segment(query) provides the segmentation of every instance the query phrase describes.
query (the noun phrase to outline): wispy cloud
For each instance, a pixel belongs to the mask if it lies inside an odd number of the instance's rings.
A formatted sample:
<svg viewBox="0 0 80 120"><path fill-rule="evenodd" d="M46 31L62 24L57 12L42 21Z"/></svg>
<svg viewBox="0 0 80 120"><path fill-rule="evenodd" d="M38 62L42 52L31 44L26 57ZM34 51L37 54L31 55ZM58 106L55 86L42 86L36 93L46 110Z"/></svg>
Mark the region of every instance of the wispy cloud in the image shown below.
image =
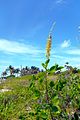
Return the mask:
<svg viewBox="0 0 80 120"><path fill-rule="evenodd" d="M1 60L0 58L0 66L2 64L6 65L4 64L8 64L13 63L13 61L7 60Z"/></svg>
<svg viewBox="0 0 80 120"><path fill-rule="evenodd" d="M31 45L29 45L22 43L14 41L12 41L4 39L0 39L0 51L4 52L8 54L13 54L11 53L18 54L25 54L23 53L30 54L36 54L43 53L43 51L42 50L35 47Z"/></svg>
<svg viewBox="0 0 80 120"><path fill-rule="evenodd" d="M71 49L66 51L67 54L76 55L80 55L80 49Z"/></svg>
<svg viewBox="0 0 80 120"><path fill-rule="evenodd" d="M51 59L56 58L58 58L56 59L60 61L61 59L61 63L64 63L68 61L68 62L72 62L73 64L76 63L80 63L80 56L77 57L77 58L73 56L74 57L68 56L57 55L53 55L52 57L51 55Z"/></svg>
<svg viewBox="0 0 80 120"><path fill-rule="evenodd" d="M64 40L64 41L61 45L62 48L68 48L71 44L70 40Z"/></svg>
<svg viewBox="0 0 80 120"><path fill-rule="evenodd" d="M65 0L56 0L56 4L61 4L65 3Z"/></svg>

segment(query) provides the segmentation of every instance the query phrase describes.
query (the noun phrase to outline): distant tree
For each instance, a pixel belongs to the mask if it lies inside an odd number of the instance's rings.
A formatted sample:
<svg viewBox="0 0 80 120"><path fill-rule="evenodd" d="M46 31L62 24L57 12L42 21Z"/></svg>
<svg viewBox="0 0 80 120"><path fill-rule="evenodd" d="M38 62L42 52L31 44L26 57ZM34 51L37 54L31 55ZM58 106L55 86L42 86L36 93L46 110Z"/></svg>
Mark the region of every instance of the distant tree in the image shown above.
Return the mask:
<svg viewBox="0 0 80 120"><path fill-rule="evenodd" d="M40 72L39 68L34 66L31 66L31 71L30 69L32 75L33 74L38 74L36 73Z"/></svg>
<svg viewBox="0 0 80 120"><path fill-rule="evenodd" d="M13 66L12 68L11 64L9 67L10 75L14 75L15 71Z"/></svg>
<svg viewBox="0 0 80 120"><path fill-rule="evenodd" d="M14 69L14 74L15 72L17 74L17 78L20 71L20 69L18 68L16 69Z"/></svg>
<svg viewBox="0 0 80 120"><path fill-rule="evenodd" d="M68 62L64 63L68 65L70 63Z"/></svg>
<svg viewBox="0 0 80 120"><path fill-rule="evenodd" d="M2 77L6 77L7 73L5 70L3 73L2 71Z"/></svg>
<svg viewBox="0 0 80 120"><path fill-rule="evenodd" d="M29 70L28 66L26 66L25 69L28 70Z"/></svg>
<svg viewBox="0 0 80 120"><path fill-rule="evenodd" d="M9 68L8 66L6 70L4 70L8 73L7 74L11 76L12 75L14 75L15 71L14 66L13 68L10 64Z"/></svg>

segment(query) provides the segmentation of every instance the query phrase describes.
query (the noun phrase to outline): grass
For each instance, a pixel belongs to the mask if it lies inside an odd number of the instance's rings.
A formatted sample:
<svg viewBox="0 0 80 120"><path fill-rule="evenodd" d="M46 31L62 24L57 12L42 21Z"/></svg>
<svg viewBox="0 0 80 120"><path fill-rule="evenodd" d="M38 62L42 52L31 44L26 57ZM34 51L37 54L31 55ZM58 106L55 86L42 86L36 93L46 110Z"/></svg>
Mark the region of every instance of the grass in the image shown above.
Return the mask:
<svg viewBox="0 0 80 120"><path fill-rule="evenodd" d="M6 88L12 90L7 92L1 93L0 94L0 110L2 110L2 109L1 107L3 107L3 110L4 111L0 111L0 115L2 120L7 120L7 119L9 120L13 120L11 119L16 120L17 120L19 116L20 113L21 115L21 111L23 114L23 110L25 114L25 109L24 109L26 104L27 96L28 93L26 92L28 91L27 88L29 82L29 78L30 80L31 76L23 76L25 77L18 78L14 78L8 79L0 85L0 89L2 89ZM1 105L2 104L3 102L3 105Z"/></svg>
<svg viewBox="0 0 80 120"><path fill-rule="evenodd" d="M30 76L25 76L18 78L10 78L5 81L1 84L0 85L0 89L4 89L5 88L11 90L6 92L0 93L0 120L36 120L38 119L31 117L33 118L29 117L29 112L30 110L34 111L34 109L30 106L35 103L31 101L33 101L33 96L31 96L31 94L29 90L29 86L31 82L32 78L32 75L28 75ZM73 79L71 78L77 79L76 81L78 82L80 80L79 76L80 74L75 74L77 75L70 75L67 82L66 83L64 87L63 86L63 90L60 91L60 94L66 95L66 89L68 89L67 87L72 84L75 85L72 83L71 82L74 82L74 80L70 82L70 84L69 82L69 79ZM61 75L52 75L54 76L50 75L52 76L48 76L48 80L49 80L48 82L52 81L56 81L54 82L56 86L55 87L57 86L59 81L58 81L60 78L60 76L63 81L64 79L64 74L62 78ZM37 87L38 89L39 87L40 91L44 91L44 89L45 91L44 86L46 84L42 83L41 84L37 81L41 80L39 76L43 76L42 74L44 73L39 73L41 74L36 75L36 77L34 77L39 79L35 81ZM77 106L79 105L74 105L73 110L74 108L74 112L79 106ZM63 104L61 100L60 103L62 109ZM69 111L69 108L67 108L66 111ZM79 100L80 96L79 98L80 95L79 94L76 95L79 95L78 98ZM59 119L62 120L67 120L65 119ZM65 99L64 97L60 99ZM77 93L79 92L77 89ZM75 103L76 104L75 99L74 101ZM72 88L71 88L72 90L74 89ZM80 88L80 83L79 86ZM42 120L44 119L39 119ZM74 96L76 96L75 94ZM80 103L78 104L80 105ZM67 105L66 107L68 107ZM68 84L69 83L69 84L68 86ZM70 87L69 89L70 90Z"/></svg>

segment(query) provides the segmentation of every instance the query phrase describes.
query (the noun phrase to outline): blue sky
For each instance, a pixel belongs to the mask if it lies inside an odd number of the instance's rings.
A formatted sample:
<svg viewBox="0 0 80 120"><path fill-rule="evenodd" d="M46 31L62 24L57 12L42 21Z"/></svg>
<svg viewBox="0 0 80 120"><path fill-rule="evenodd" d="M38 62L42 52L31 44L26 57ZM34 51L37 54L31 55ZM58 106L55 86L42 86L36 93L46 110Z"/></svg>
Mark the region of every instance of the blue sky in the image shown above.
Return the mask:
<svg viewBox="0 0 80 120"><path fill-rule="evenodd" d="M52 65L55 63L59 63L60 65L64 65L67 60L71 65L78 66L80 66L80 16L80 0L30 0L0 0L0 72L10 65L17 67L20 67L20 65L25 66L30 66L34 65L40 67L41 69L41 63L45 61L45 53L46 41L51 27L53 22L56 21L56 24L52 34L53 39L52 40L52 45L51 58L50 65Z"/></svg>

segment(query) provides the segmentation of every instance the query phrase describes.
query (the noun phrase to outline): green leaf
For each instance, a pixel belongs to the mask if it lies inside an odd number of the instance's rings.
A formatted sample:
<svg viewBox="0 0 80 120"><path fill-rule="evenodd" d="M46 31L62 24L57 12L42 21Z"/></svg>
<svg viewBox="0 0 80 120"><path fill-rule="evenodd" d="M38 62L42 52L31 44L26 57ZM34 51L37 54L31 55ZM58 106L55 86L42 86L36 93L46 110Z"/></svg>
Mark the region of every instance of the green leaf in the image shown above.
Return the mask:
<svg viewBox="0 0 80 120"><path fill-rule="evenodd" d="M41 96L40 95L40 91L38 90L34 90L34 95L37 97Z"/></svg>
<svg viewBox="0 0 80 120"><path fill-rule="evenodd" d="M41 115L40 115L43 120L46 120L47 118L48 117L46 112L45 111L41 111Z"/></svg>
<svg viewBox="0 0 80 120"><path fill-rule="evenodd" d="M30 112L29 115L34 116L34 113L32 112Z"/></svg>
<svg viewBox="0 0 80 120"><path fill-rule="evenodd" d="M59 81L57 85L56 86L56 90L62 91L61 90L63 89L64 85L64 83L60 81Z"/></svg>
<svg viewBox="0 0 80 120"><path fill-rule="evenodd" d="M43 68L45 68L46 70L46 66L43 62L42 64Z"/></svg>
<svg viewBox="0 0 80 120"><path fill-rule="evenodd" d="M55 66L53 66L50 68L50 72L51 71L55 70Z"/></svg>
<svg viewBox="0 0 80 120"><path fill-rule="evenodd" d="M54 82L52 80L49 85L50 85L51 89L54 85Z"/></svg>
<svg viewBox="0 0 80 120"><path fill-rule="evenodd" d="M65 67L61 66L56 69L59 70L60 70L64 68Z"/></svg>
<svg viewBox="0 0 80 120"><path fill-rule="evenodd" d="M36 76L34 74L32 77L32 81L35 81L36 80Z"/></svg>
<svg viewBox="0 0 80 120"><path fill-rule="evenodd" d="M33 86L33 82L31 82L29 87L31 88Z"/></svg>
<svg viewBox="0 0 80 120"><path fill-rule="evenodd" d="M41 84L44 80L44 78L40 78L39 81Z"/></svg>
<svg viewBox="0 0 80 120"><path fill-rule="evenodd" d="M19 120L26 120L26 119L25 115L19 115Z"/></svg>
<svg viewBox="0 0 80 120"><path fill-rule="evenodd" d="M56 106L52 106L52 112L58 112L58 107Z"/></svg>
<svg viewBox="0 0 80 120"><path fill-rule="evenodd" d="M43 68L47 69L48 64L50 60L49 58L48 61L47 59L45 63L42 63Z"/></svg>
<svg viewBox="0 0 80 120"><path fill-rule="evenodd" d="M46 60L45 65L46 63L46 67L47 67L50 61L50 59Z"/></svg>
<svg viewBox="0 0 80 120"><path fill-rule="evenodd" d="M58 106L60 101L59 100L58 95L54 96L52 99L52 103L53 101L54 105Z"/></svg>

